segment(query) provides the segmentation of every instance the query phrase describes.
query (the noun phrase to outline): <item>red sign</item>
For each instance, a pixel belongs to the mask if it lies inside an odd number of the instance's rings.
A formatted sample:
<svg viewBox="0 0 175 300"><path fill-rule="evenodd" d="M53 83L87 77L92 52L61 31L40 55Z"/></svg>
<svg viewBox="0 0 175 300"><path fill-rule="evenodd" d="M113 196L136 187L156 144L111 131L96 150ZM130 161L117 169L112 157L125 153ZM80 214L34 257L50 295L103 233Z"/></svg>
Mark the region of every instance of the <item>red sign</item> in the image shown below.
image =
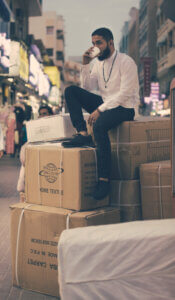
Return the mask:
<svg viewBox="0 0 175 300"><path fill-rule="evenodd" d="M143 62L144 76L144 95L145 97L149 97L150 96L150 92L151 76L151 63L153 59L154 58L148 57L145 57L141 58L141 60Z"/></svg>

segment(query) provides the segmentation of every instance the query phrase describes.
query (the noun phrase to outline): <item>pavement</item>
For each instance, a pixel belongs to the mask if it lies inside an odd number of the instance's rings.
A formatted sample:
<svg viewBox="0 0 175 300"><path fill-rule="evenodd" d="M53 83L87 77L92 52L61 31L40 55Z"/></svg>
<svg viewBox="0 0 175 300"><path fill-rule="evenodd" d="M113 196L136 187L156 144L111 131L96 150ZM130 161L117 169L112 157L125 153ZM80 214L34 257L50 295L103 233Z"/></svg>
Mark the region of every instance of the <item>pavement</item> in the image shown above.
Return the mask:
<svg viewBox="0 0 175 300"><path fill-rule="evenodd" d="M0 300L49 300L53 299L54 300L59 298L54 297L30 291L26 290L16 287L12 286L11 261L10 236L10 205L19 202L19 195L16 189L18 177L19 175L20 163L18 158L5 155L0 159Z"/></svg>

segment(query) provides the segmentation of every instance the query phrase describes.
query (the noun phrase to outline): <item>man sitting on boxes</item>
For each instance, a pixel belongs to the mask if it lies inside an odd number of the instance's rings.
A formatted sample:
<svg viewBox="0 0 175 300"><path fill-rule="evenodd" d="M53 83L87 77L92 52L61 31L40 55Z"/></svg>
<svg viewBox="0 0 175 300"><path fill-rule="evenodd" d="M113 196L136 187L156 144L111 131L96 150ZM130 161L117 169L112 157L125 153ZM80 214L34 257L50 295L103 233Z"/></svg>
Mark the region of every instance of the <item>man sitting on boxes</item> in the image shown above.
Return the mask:
<svg viewBox="0 0 175 300"><path fill-rule="evenodd" d="M90 115L87 123L93 126L93 131L96 145L97 155L98 182L94 191L93 197L98 200L103 198L108 195L109 191L110 166L111 162L111 149L108 134L108 130L112 129L120 124L124 121L130 121L134 119L135 113L135 109L137 109L139 101L139 90L137 66L132 58L115 50L113 35L109 29L105 28L99 28L92 33L92 41L93 47L89 48L83 55L82 77L82 88L75 86L68 87L65 91L65 97L71 120L73 125L77 130L78 134L68 141L62 143L63 147L72 147L93 146L92 137L87 132L86 122L83 117L82 108L86 110ZM97 58L90 72L90 62L96 57ZM98 90L101 96L89 92L89 90Z"/></svg>

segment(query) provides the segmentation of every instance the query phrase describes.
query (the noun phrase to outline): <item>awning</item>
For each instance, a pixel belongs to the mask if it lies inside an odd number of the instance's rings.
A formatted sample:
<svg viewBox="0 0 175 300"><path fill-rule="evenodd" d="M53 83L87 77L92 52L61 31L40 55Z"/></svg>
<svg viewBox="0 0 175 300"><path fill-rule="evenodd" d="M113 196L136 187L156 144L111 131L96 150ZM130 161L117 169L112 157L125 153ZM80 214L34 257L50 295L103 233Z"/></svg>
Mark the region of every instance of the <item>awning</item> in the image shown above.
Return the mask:
<svg viewBox="0 0 175 300"><path fill-rule="evenodd" d="M12 12L9 7L5 0L0 0L0 15L5 22L9 22L11 19Z"/></svg>

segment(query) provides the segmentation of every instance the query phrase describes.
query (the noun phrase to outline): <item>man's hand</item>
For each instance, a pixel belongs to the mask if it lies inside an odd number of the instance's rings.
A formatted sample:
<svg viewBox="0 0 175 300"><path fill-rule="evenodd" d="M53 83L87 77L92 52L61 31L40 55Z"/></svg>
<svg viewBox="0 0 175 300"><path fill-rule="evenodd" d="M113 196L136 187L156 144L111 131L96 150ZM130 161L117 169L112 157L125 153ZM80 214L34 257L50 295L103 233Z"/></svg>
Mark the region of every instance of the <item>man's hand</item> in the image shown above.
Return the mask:
<svg viewBox="0 0 175 300"><path fill-rule="evenodd" d="M4 151L2 150L0 150L0 158L2 158Z"/></svg>
<svg viewBox="0 0 175 300"><path fill-rule="evenodd" d="M94 58L90 57L90 55L92 51L93 47L89 48L83 55L83 57L82 64L84 65L89 64L92 60Z"/></svg>
<svg viewBox="0 0 175 300"><path fill-rule="evenodd" d="M96 123L96 121L100 115L100 112L97 110L96 110L90 114L88 121L88 122L91 126L95 121Z"/></svg>

